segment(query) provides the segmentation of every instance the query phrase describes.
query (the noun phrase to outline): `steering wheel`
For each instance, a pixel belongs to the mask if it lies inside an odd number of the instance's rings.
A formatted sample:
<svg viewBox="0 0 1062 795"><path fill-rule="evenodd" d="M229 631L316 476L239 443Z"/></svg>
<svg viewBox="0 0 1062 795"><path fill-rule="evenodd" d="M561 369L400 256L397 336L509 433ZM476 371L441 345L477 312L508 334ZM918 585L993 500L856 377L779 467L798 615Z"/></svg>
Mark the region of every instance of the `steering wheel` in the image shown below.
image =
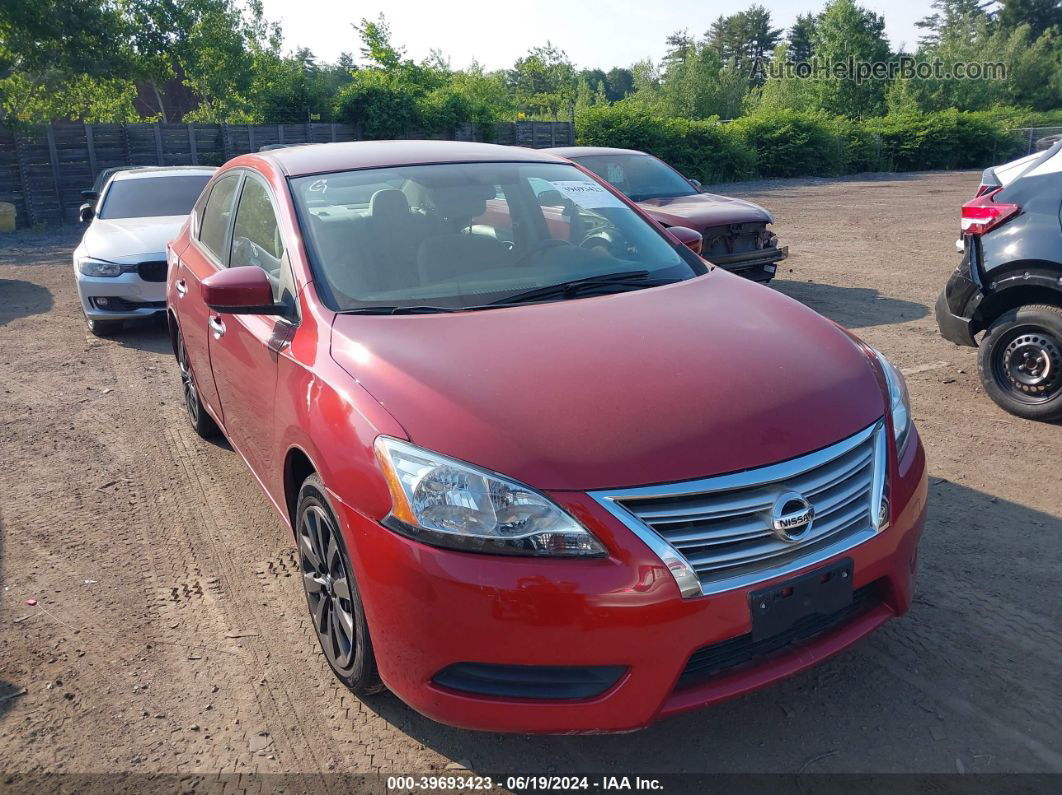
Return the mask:
<svg viewBox="0 0 1062 795"><path fill-rule="evenodd" d="M554 238L546 238L536 243L527 251L515 260L514 266L524 265L532 256L553 248L572 245L567 241Z"/></svg>

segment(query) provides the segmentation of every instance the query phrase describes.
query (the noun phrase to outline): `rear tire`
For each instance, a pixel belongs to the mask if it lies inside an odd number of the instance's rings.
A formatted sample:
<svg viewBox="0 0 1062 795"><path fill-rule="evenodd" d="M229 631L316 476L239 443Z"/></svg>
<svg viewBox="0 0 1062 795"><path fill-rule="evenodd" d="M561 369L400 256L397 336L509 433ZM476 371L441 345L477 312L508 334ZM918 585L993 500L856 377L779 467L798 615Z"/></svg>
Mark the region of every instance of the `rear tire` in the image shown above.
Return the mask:
<svg viewBox="0 0 1062 795"><path fill-rule="evenodd" d="M208 439L216 437L221 431L202 403L199 397L195 379L187 354L182 334L178 329L177 334L177 357L181 375L182 391L184 399L186 414L192 427L201 438Z"/></svg>
<svg viewBox="0 0 1062 795"><path fill-rule="evenodd" d="M358 696L372 695L385 689L379 677L372 644L360 595L338 521L325 495L324 484L314 473L304 481L300 489L296 513L296 534L300 564L310 617L325 658L336 677Z"/></svg>
<svg viewBox="0 0 1062 795"><path fill-rule="evenodd" d="M103 338L114 336L122 331L124 327L124 321L120 320L103 320L90 318L86 316L86 324L89 330L93 335Z"/></svg>
<svg viewBox="0 0 1062 795"><path fill-rule="evenodd" d="M1062 419L1062 308L1048 305L1030 305L1008 311L999 317L988 329L979 347L978 368L984 389L997 405L1016 416L1039 421L1053 421Z"/></svg>

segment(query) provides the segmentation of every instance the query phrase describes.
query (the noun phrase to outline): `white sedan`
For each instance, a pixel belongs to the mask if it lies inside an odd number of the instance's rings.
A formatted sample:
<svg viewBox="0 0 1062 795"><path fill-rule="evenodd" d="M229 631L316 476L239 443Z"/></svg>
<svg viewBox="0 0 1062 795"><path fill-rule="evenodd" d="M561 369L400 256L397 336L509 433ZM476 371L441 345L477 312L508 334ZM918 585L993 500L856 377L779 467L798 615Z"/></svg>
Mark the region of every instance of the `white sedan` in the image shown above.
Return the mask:
<svg viewBox="0 0 1062 795"><path fill-rule="evenodd" d="M130 168L116 172L106 184L94 207L82 205L81 221L91 221L80 243L73 253L73 264L78 294L90 331L97 336L106 336L120 331L126 319L152 315L165 310L167 266L165 252L167 242L176 236L203 189L216 169L210 166Z"/></svg>

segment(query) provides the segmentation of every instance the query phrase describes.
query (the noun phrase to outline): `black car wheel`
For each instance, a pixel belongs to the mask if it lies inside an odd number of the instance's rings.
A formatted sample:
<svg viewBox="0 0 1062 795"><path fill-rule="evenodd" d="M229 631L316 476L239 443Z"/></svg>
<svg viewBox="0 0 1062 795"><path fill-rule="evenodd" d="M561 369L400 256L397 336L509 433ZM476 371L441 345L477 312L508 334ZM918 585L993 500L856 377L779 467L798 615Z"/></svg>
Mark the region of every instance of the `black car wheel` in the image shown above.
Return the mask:
<svg viewBox="0 0 1062 795"><path fill-rule="evenodd" d="M980 345L978 362L981 379L986 391L993 400L1008 412L1024 418L1045 421L1062 419L1062 307L1036 305L1021 307L1004 314L989 327Z"/></svg>
<svg viewBox="0 0 1062 795"><path fill-rule="evenodd" d="M124 321L120 320L103 320L90 318L86 316L86 324L90 332L97 337L109 337L121 332L124 326Z"/></svg>
<svg viewBox="0 0 1062 795"><path fill-rule="evenodd" d="M377 672L373 649L360 596L337 520L325 496L325 490L318 476L310 475L300 489L296 520L296 529L299 559L310 616L319 642L328 664L339 679L357 695L368 695L384 689Z"/></svg>
<svg viewBox="0 0 1062 795"><path fill-rule="evenodd" d="M187 415L191 425L198 435L205 439L213 438L219 434L220 430L201 402L198 393L195 379L187 353L182 333L178 331L177 342L177 356L180 372L183 397Z"/></svg>

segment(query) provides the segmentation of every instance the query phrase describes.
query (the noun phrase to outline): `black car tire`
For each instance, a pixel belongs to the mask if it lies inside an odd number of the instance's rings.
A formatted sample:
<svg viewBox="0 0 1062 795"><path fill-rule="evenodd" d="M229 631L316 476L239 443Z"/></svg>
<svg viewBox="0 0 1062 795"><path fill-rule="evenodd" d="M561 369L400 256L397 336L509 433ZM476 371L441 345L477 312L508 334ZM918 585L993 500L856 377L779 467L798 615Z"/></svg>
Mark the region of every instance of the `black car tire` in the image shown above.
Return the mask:
<svg viewBox="0 0 1062 795"><path fill-rule="evenodd" d="M94 335L102 338L112 336L121 332L124 326L124 321L120 320L103 320L90 318L86 316L86 324L90 332Z"/></svg>
<svg viewBox="0 0 1062 795"><path fill-rule="evenodd" d="M988 329L979 346L978 369L985 391L1003 409L1017 416L1037 421L1053 421L1062 419L1062 307L1043 305L1029 305L1008 311L995 320Z"/></svg>
<svg viewBox="0 0 1062 795"><path fill-rule="evenodd" d="M378 673L373 647L360 595L338 520L328 501L323 483L314 473L305 480L300 488L295 520L298 554L311 622L325 658L336 677L358 696L371 695L385 689Z"/></svg>
<svg viewBox="0 0 1062 795"><path fill-rule="evenodd" d="M180 371L182 390L185 406L186 414L192 427L201 438L212 439L220 434L220 429L202 403L199 397L195 377L188 359L183 337L178 329L177 334L177 358Z"/></svg>

